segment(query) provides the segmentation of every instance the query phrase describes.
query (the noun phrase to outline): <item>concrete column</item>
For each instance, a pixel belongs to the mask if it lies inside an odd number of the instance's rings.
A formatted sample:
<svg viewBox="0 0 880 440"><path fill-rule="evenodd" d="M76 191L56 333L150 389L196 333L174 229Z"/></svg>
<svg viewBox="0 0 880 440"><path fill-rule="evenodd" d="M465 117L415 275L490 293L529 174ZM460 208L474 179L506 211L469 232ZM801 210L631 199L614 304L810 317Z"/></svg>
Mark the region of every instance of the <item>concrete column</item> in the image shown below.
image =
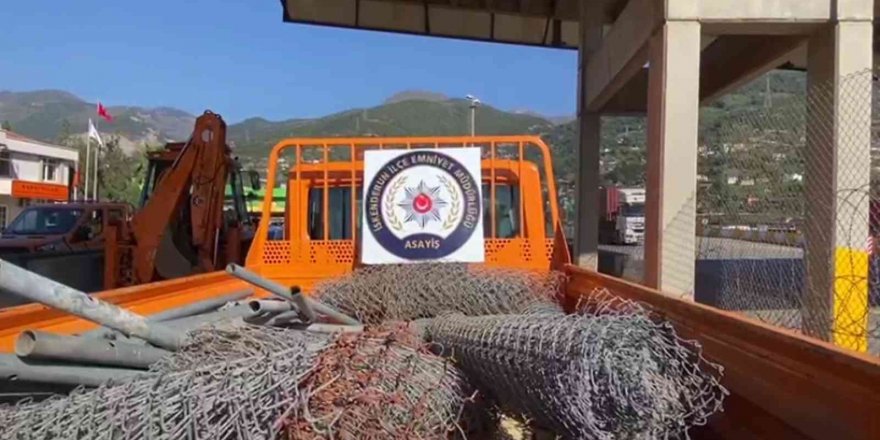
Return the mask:
<svg viewBox="0 0 880 440"><path fill-rule="evenodd" d="M867 350L868 282L868 256L865 247L869 232L869 206L872 91L871 71L873 27L871 21L839 21L818 32L808 42L808 91L805 187L806 210L804 227L806 279L802 315L802 328L806 333L858 351Z"/></svg>
<svg viewBox="0 0 880 440"><path fill-rule="evenodd" d="M599 200L601 133L601 114L587 110L586 100L587 92L586 64L590 57L601 44L603 32L599 11L595 6L582 1L581 8L581 47L579 51L578 80L579 147L577 151L578 165L576 187L576 217L574 244L574 261L578 266L594 270L598 270L598 238Z"/></svg>
<svg viewBox="0 0 880 440"><path fill-rule="evenodd" d="M594 112L583 112L579 114L580 144L578 151L577 204L577 214L575 252L576 264L582 267L595 270L598 268L598 225L600 208L599 203L600 161L601 118L599 114Z"/></svg>
<svg viewBox="0 0 880 440"><path fill-rule="evenodd" d="M645 261L645 283L670 295L693 298L695 263L695 222L700 69L701 27L699 21L667 21L650 41L648 103L648 152Z"/></svg>

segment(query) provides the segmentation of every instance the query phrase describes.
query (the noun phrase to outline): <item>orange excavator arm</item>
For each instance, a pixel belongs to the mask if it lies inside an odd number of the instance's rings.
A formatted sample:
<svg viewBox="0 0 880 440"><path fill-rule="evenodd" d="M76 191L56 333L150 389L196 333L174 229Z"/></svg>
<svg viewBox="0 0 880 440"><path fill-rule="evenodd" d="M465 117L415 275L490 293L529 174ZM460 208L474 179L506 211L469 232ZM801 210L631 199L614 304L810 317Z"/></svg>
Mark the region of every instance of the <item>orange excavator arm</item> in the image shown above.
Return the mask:
<svg viewBox="0 0 880 440"><path fill-rule="evenodd" d="M182 220L186 221L188 211L190 243L198 255L196 267L204 271L213 270L215 266L222 216L225 186L232 159L225 142L226 134L226 124L219 115L207 111L196 119L194 131L188 142L183 146L174 162L159 179L149 199L133 217L130 230L132 235L131 240L135 245L132 253L133 275L135 283L154 281L158 255L163 240L170 240L172 225L184 213Z"/></svg>

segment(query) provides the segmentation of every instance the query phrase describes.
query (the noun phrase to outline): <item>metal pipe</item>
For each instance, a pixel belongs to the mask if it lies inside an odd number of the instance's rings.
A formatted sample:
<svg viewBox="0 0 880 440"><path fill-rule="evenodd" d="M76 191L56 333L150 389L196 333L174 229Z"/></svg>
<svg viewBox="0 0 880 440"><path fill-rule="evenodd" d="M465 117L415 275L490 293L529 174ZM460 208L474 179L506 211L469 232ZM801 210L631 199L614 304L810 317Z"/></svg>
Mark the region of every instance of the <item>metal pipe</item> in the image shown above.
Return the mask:
<svg viewBox="0 0 880 440"><path fill-rule="evenodd" d="M294 323L302 323L299 312L297 311L288 311L274 316L270 319L264 323L264 325L271 326L279 326L286 325Z"/></svg>
<svg viewBox="0 0 880 440"><path fill-rule="evenodd" d="M141 338L160 347L176 351L182 342L180 336L166 327L155 323L150 323L142 316L92 297L85 293L14 265L4 260L0 260L0 288L29 299L122 332L127 335Z"/></svg>
<svg viewBox="0 0 880 440"><path fill-rule="evenodd" d="M146 345L141 345L124 342L62 335L32 330L27 330L19 334L15 344L15 352L18 356L33 359L53 359L76 363L84 363L124 367L146 369L154 363L171 352Z"/></svg>
<svg viewBox="0 0 880 440"><path fill-rule="evenodd" d="M258 315L252 309L248 304L240 304L226 309L204 314L187 317L165 322L168 327L178 332L184 333L190 330L215 322L234 319L238 318L249 319Z"/></svg>
<svg viewBox="0 0 880 440"><path fill-rule="evenodd" d="M106 382L133 378L148 373L138 370L119 368L60 364L34 360L23 360L12 354L0 354L0 379L14 381L22 381L42 383L72 385L76 386L81 385L94 387Z"/></svg>
<svg viewBox="0 0 880 440"><path fill-rule="evenodd" d="M361 325L359 321L344 314L331 307L303 295L297 286L288 288L278 283L260 276L237 264L231 264L227 266L227 272L231 275L250 283L286 300L293 302L303 314L308 322L316 322L315 312L319 313L340 324L347 325Z"/></svg>
<svg viewBox="0 0 880 440"><path fill-rule="evenodd" d="M248 302L248 306L257 314L270 313L279 313L288 312L293 309L294 305L286 301L253 300Z"/></svg>
<svg viewBox="0 0 880 440"><path fill-rule="evenodd" d="M233 276L265 290L281 298L293 303L306 319L310 322L314 322L316 319L314 312L304 298L298 286L287 287L254 273L239 265L232 263L227 266L227 273Z"/></svg>
<svg viewBox="0 0 880 440"><path fill-rule="evenodd" d="M146 316L147 322L159 322L168 321L209 312L217 309L225 304L245 298L253 295L253 290L249 289L243 289L223 296L212 298L178 307L169 309L152 315ZM100 337L111 338L114 331L105 327L101 327L81 334L81 336L88 337Z"/></svg>
<svg viewBox="0 0 880 440"><path fill-rule="evenodd" d="M252 289L242 289L223 296L208 299L176 308L170 309L164 311L147 317L147 320L151 322L162 322L200 314L215 310L230 302L237 301L252 296L254 292Z"/></svg>

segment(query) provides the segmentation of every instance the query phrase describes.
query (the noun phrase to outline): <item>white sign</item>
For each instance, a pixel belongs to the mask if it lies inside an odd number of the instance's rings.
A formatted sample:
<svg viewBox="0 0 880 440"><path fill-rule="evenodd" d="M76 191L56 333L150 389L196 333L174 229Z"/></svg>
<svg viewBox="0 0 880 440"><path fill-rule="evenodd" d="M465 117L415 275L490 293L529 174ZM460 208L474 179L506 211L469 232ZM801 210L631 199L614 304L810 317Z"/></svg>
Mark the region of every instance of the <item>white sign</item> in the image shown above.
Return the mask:
<svg viewBox="0 0 880 440"><path fill-rule="evenodd" d="M366 264L381 264L431 261L454 262L484 262L483 225L483 203L481 191L481 152L479 148L442 148L419 150L370 150L365 152L363 208L362 261Z"/></svg>

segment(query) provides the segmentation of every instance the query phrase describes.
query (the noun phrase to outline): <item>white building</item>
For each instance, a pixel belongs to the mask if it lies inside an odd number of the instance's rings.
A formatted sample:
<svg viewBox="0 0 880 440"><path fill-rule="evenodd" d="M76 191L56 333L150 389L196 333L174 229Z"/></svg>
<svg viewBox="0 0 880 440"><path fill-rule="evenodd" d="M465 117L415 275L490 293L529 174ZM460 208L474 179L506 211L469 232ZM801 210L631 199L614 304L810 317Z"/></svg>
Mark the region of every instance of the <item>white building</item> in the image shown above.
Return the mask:
<svg viewBox="0 0 880 440"><path fill-rule="evenodd" d="M54 201L68 201L72 195L73 181L78 162L78 152L74 149L50 144L25 137L12 131L0 130L0 226L5 227L22 209L30 204Z"/></svg>

